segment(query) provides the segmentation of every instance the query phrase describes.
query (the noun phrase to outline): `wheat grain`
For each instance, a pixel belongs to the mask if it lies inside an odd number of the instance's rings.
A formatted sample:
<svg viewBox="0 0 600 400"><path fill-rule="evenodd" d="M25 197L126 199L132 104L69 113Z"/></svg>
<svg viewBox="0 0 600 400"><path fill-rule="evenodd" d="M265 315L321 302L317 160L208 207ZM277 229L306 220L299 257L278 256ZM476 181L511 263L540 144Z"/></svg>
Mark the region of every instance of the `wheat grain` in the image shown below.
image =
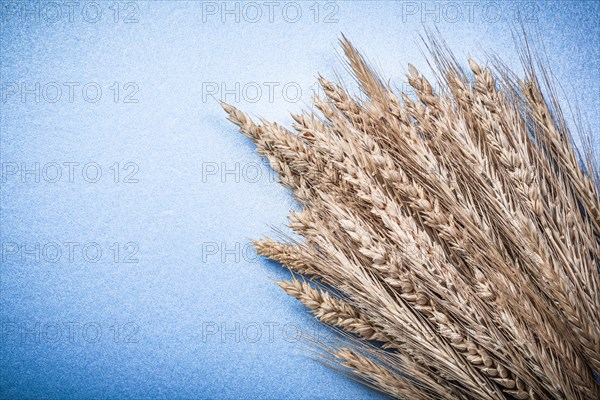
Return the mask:
<svg viewBox="0 0 600 400"><path fill-rule="evenodd" d="M295 133L264 119L258 124L236 108L222 104L230 119L253 142L304 208L290 214L290 226L304 241L279 242L269 239L254 242L258 252L309 278L317 287L296 278L278 285L309 308L318 320L350 334L343 347L317 343L327 361L364 383L393 397L412 399L444 398L485 399L600 399L600 385L594 381L593 370L600 371L600 205L594 165L581 166L566 122L554 93L549 73L543 67L539 76L530 55L524 54L526 77L522 79L496 59L490 69L468 59L472 80L440 39L429 34L426 43L436 75L448 89L437 92L424 76L409 64L408 82L415 90L414 98L402 92L399 98L345 37L341 42L349 66L366 98L353 97L341 86L319 77L324 96L313 98L318 112L293 115Z"/></svg>

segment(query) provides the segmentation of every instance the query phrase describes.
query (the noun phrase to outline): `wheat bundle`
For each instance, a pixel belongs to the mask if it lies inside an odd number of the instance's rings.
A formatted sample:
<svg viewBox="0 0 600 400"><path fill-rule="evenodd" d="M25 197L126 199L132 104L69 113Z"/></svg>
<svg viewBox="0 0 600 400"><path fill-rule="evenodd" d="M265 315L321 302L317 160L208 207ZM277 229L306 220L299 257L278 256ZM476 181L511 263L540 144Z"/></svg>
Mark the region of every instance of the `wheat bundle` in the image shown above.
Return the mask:
<svg viewBox="0 0 600 400"><path fill-rule="evenodd" d="M600 399L600 388L594 371L600 371L600 211L596 166L587 150L582 157L578 152L552 87L551 75L524 52L525 77L519 77L495 58L487 68L469 59L469 69L462 69L440 39L428 38L432 64L443 89L437 91L421 73L410 65L408 79L415 95L397 94L367 64L362 55L344 38L340 40L351 70L365 96L353 97L341 86L319 77L324 96L313 98L318 112L293 115L295 132L265 120L258 124L229 104L222 104L231 121L254 143L303 207L290 215L290 226L303 240L256 240L257 252L284 265L295 273L292 280L278 283L287 293L301 301L322 322L345 332L337 344L323 344L323 361L389 396L407 399Z"/></svg>

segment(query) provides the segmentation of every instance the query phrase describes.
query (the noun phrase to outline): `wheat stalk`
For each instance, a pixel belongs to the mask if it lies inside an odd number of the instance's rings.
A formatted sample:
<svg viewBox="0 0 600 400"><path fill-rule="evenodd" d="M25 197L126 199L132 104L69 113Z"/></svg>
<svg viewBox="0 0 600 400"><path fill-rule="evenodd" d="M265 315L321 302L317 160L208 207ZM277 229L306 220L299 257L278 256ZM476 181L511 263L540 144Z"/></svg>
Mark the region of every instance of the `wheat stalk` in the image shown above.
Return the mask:
<svg viewBox="0 0 600 400"><path fill-rule="evenodd" d="M345 37L340 41L350 68L367 98L352 97L344 88L319 76L324 95L313 99L319 114L308 112L294 116L293 131L263 119L258 124L231 105L222 104L230 119L256 146L303 207L290 215L290 227L304 239L300 242L263 239L255 242L258 253L274 260L311 281L294 279L277 284L307 307L318 320L341 331L342 345L316 344L325 363L392 397L411 399L449 398L478 399L600 399L600 387L593 374L600 369L600 204L594 175L581 164L546 70L537 71L530 55L523 56L526 76L521 78L496 59L489 68L468 59L469 70L463 70L439 38L430 35L426 42L436 74L448 89L436 92L428 80L410 65L408 79L416 96L396 95Z"/></svg>

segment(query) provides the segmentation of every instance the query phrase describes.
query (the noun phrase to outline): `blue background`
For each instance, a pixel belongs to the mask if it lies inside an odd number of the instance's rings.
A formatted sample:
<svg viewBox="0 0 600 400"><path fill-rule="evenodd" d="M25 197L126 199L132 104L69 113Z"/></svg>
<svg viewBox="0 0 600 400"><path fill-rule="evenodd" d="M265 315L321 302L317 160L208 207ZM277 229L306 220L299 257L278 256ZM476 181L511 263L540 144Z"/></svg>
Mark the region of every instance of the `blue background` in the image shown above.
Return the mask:
<svg viewBox="0 0 600 400"><path fill-rule="evenodd" d="M435 22L462 63L470 55L480 59L484 51L496 52L511 65L518 66L510 30L519 24L514 14L519 10L525 25L544 46L551 67L593 131L598 133L600 33L598 1L485 2L348 2L275 2L272 18L265 3L179 1L81 2L70 11L68 1L25 3L2 1L0 56L0 147L3 172L0 191L1 291L1 340L0 397L7 398L318 398L329 399L374 398L382 397L313 361L295 337L301 334L326 335L297 302L286 295L272 281L287 276L278 266L257 257L248 246L249 240L269 234L273 226L285 230L286 217L295 204L254 152L253 146L226 119L215 99L221 98L256 116L289 123L288 113L309 108L317 73L351 82L340 61L338 40L342 31L401 89L408 62L426 71L426 64L419 47L418 33ZM37 162L39 173L22 174L22 167L33 169ZM71 180L65 163L77 163ZM61 165L61 178L53 182L56 170ZM100 167L103 175L94 182L96 168ZM65 242L75 243L72 256ZM103 95L95 101L98 86ZM68 85L75 88L69 99Z"/></svg>

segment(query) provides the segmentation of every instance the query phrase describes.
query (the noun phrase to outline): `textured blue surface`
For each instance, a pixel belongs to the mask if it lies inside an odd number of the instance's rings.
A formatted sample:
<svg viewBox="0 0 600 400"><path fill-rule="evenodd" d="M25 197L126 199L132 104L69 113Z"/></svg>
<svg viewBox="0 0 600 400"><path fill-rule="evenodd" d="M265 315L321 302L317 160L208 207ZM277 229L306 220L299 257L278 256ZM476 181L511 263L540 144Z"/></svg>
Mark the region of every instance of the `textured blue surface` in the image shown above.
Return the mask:
<svg viewBox="0 0 600 400"><path fill-rule="evenodd" d="M336 42L343 31L375 64L384 75L401 85L408 61L420 68L427 67L417 45L422 25L438 20L440 30L460 58L492 50L514 65L517 61L509 28L516 26L515 12L519 9L527 27L538 33L556 75L575 98L591 127L598 133L600 37L597 2L384 2L325 2L223 3L189 1L87 2L22 3L3 1L0 50L2 98L0 102L1 186L1 337L0 398L306 398L341 399L381 397L311 360L294 338L300 333L325 334L295 301L285 295L271 280L287 276L277 265L257 258L247 246L250 239L269 234L272 226L283 227L293 202L260 161L250 142L236 132L212 96L222 98L255 115L289 123L288 111L297 112L309 104L317 73L349 79L338 60ZM98 87L103 95L94 103Z"/></svg>

